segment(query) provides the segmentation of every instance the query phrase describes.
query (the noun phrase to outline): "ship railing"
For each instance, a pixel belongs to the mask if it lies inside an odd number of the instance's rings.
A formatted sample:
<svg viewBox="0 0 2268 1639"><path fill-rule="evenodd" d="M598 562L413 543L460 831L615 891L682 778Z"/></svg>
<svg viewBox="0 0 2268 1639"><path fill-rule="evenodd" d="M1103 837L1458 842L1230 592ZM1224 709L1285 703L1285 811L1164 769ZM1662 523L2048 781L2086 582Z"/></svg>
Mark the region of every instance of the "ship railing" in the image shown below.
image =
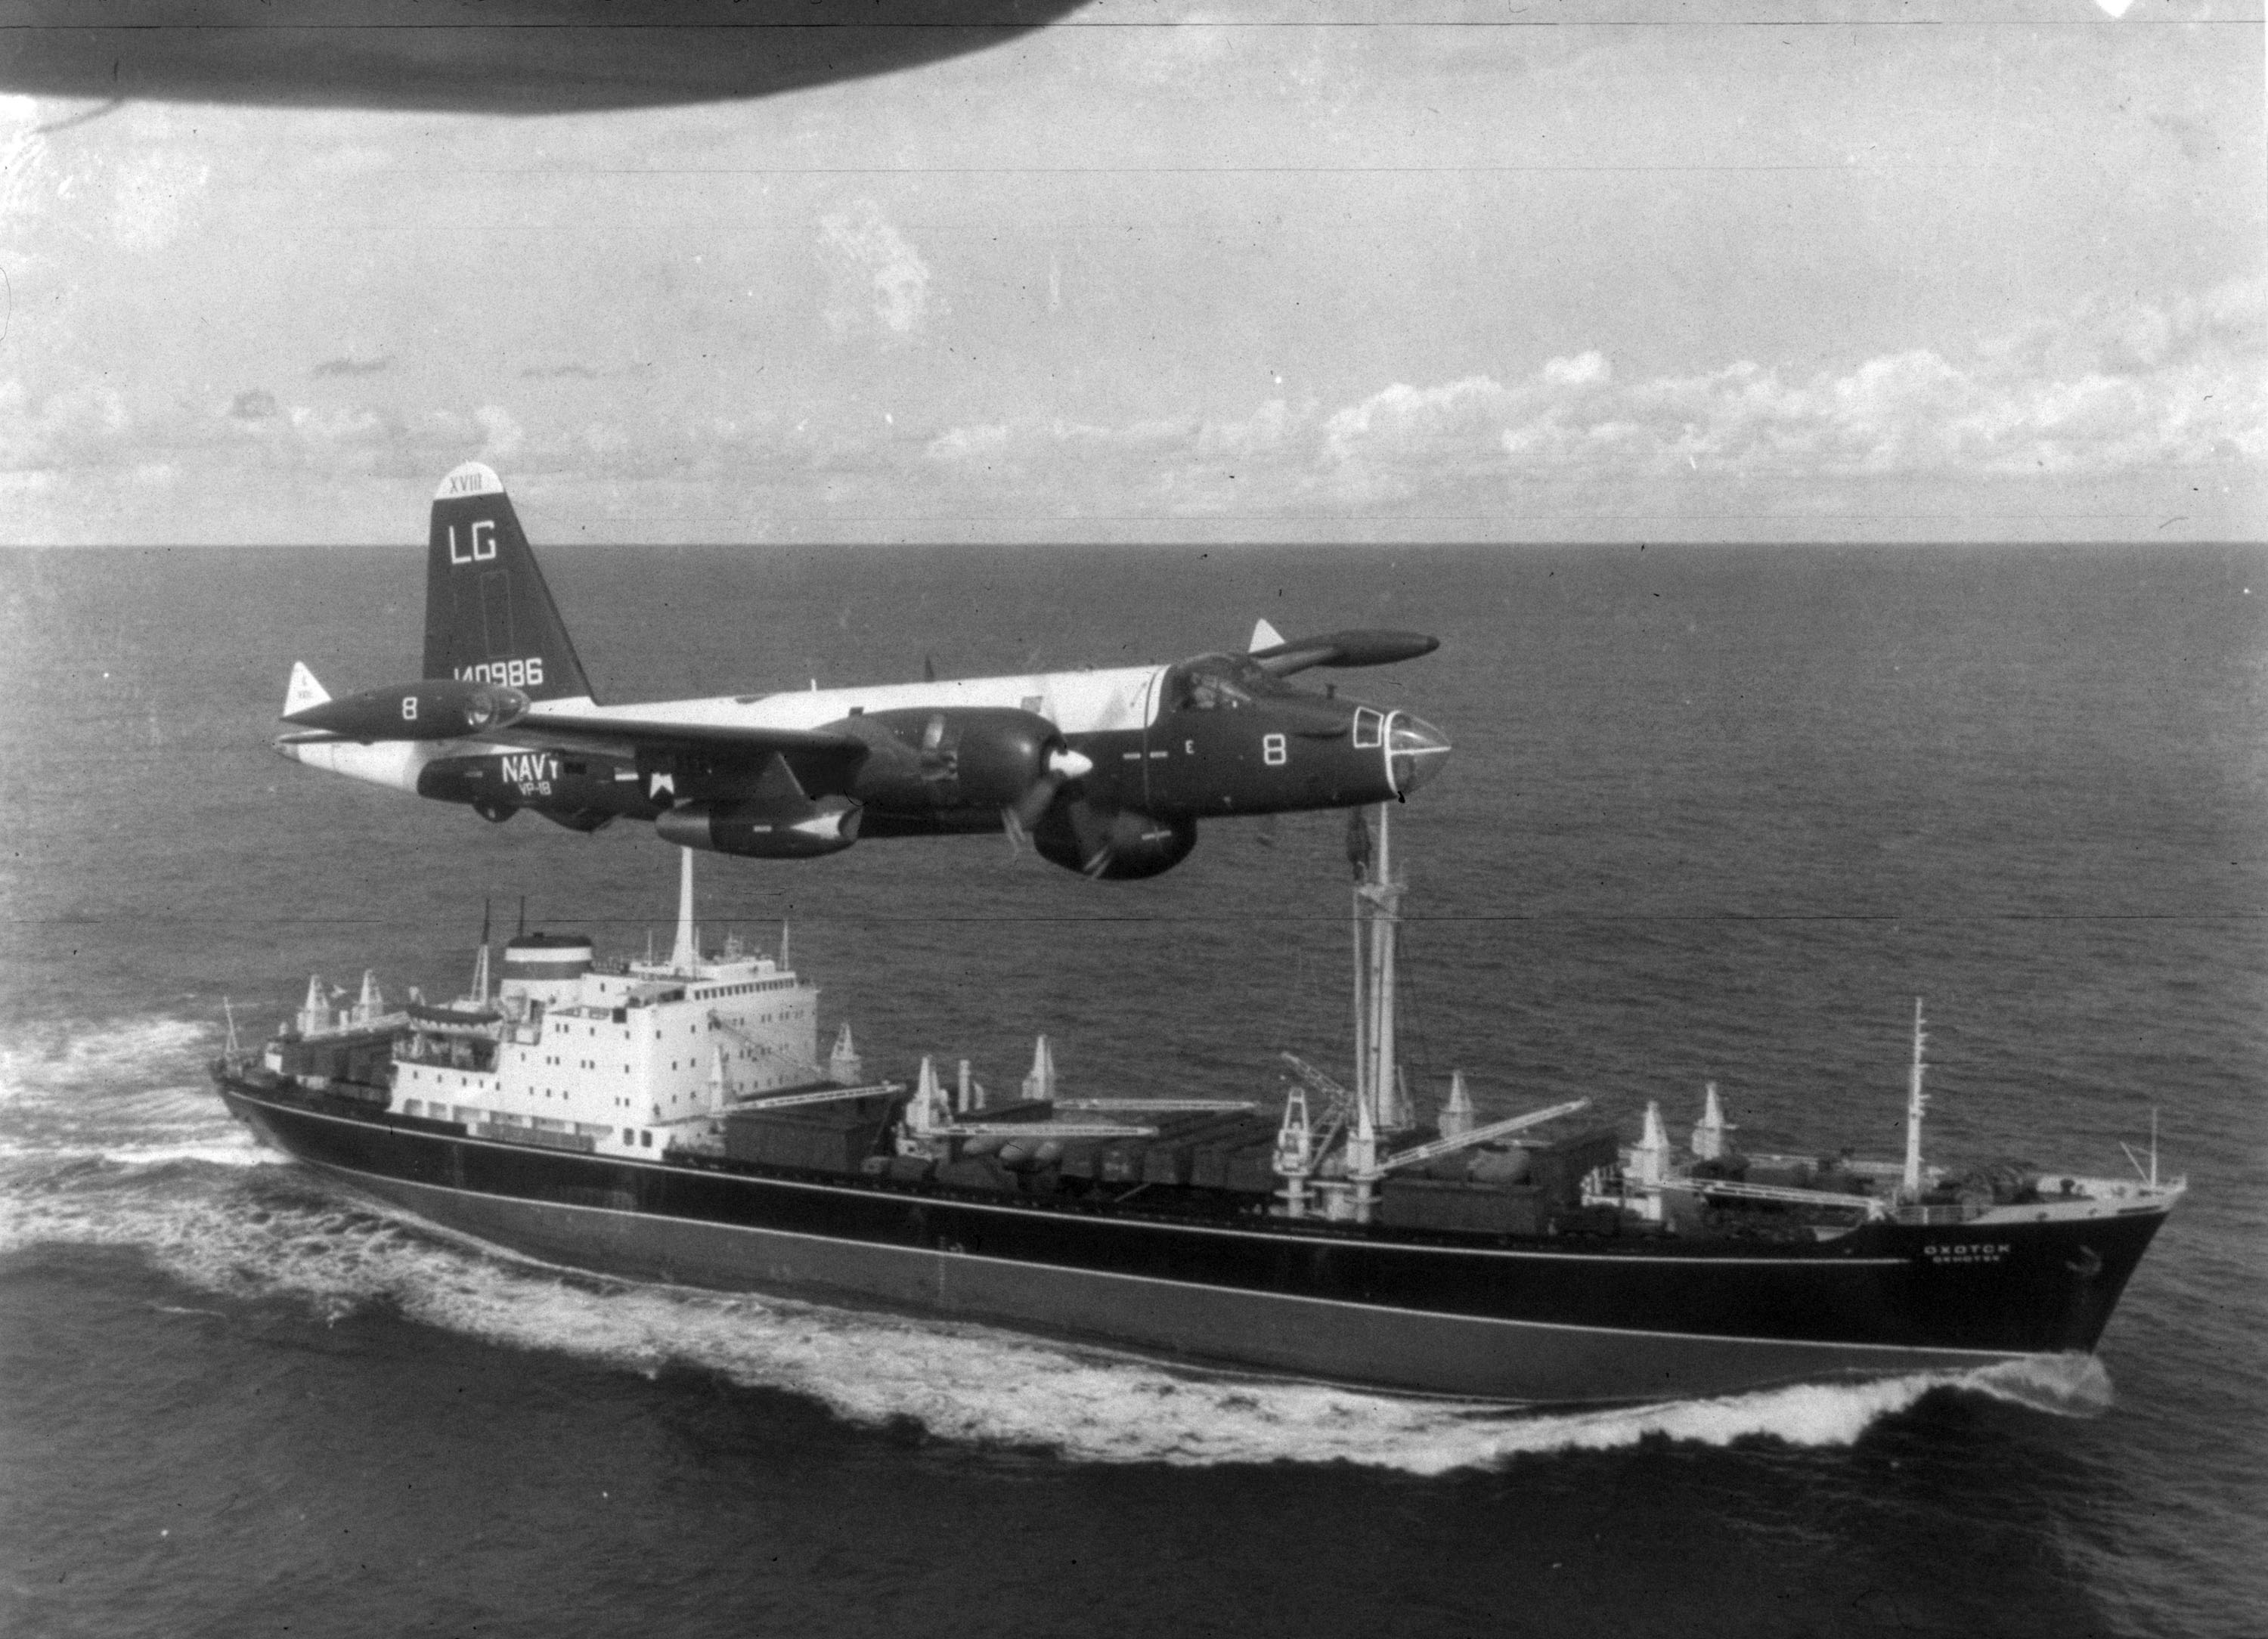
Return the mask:
<svg viewBox="0 0 2268 1639"><path fill-rule="evenodd" d="M364 1018L328 1023L314 1030L297 1033L298 1040L309 1041L335 1040L351 1037L394 1033L411 1027L413 1020L406 1011L398 1011L372 1015Z"/></svg>
<svg viewBox="0 0 2268 1639"><path fill-rule="evenodd" d="M768 1095L735 1097L726 1106L725 1113L775 1110L826 1103L843 1102L878 1096L893 1097L904 1091L903 1084L885 1080L855 1084L829 1084Z"/></svg>
<svg viewBox="0 0 2268 1639"><path fill-rule="evenodd" d="M1926 1226L1957 1224L1981 1216L1992 1206L1990 1201L1972 1203L1901 1203L1895 1209L1894 1220L1901 1224Z"/></svg>
<svg viewBox="0 0 2268 1639"><path fill-rule="evenodd" d="M1260 1106L1255 1100L1130 1097L1096 1097L1052 1100L1057 1108L1088 1112L1119 1112L1243 1113L1256 1111Z"/></svg>
<svg viewBox="0 0 2268 1639"><path fill-rule="evenodd" d="M432 1045L420 1048L414 1041L396 1047L393 1057L397 1063L482 1074L495 1073L495 1055L491 1044L490 1052L468 1051L460 1054L453 1050L450 1044L488 1044L490 1039L460 1036L434 1038Z"/></svg>
<svg viewBox="0 0 2268 1639"><path fill-rule="evenodd" d="M468 1127L471 1136L527 1146L590 1153L597 1147L594 1136L577 1131L558 1131L503 1122L491 1121Z"/></svg>

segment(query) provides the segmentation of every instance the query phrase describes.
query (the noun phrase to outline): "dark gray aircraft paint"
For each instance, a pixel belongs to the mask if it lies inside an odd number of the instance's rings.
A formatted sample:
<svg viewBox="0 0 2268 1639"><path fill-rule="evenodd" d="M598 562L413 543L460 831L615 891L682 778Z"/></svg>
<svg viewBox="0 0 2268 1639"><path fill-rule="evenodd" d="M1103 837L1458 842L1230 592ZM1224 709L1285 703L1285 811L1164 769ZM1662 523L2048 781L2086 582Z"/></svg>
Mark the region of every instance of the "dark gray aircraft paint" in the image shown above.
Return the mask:
<svg viewBox="0 0 2268 1639"><path fill-rule="evenodd" d="M598 0L23 0L0 21L0 92L41 96L404 109L528 114L746 99L894 71L988 48L1078 10L1086 0L652 0L639 5Z"/></svg>
<svg viewBox="0 0 2268 1639"><path fill-rule="evenodd" d="M1099 878L1140 878L1172 868L1195 847L1198 820L1365 805L1404 797L1438 773L1450 748L1440 732L1414 715L1296 687L1285 679L1306 669L1388 665L1429 654L1438 640L1418 633L1353 629L1285 641L1263 622L1248 653L1205 653L1169 665L600 706L502 483L487 467L469 462L445 478L431 511L423 678L331 700L303 666L295 675L277 750L298 761L471 809L498 823L525 809L577 831L638 819L676 845L752 857L795 858L837 852L863 839L1005 831L1062 866Z"/></svg>

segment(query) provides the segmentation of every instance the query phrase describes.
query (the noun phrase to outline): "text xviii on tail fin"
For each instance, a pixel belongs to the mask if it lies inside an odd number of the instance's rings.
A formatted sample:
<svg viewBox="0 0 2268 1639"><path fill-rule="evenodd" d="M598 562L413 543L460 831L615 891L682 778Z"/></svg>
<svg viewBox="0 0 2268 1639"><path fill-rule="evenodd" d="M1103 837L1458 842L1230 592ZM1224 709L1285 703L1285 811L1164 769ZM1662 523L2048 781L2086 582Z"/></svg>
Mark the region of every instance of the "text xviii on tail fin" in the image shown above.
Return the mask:
<svg viewBox="0 0 2268 1639"><path fill-rule="evenodd" d="M423 676L476 680L515 687L536 700L590 697L587 680L501 481L487 465L468 461L448 474L437 491L431 515Z"/></svg>

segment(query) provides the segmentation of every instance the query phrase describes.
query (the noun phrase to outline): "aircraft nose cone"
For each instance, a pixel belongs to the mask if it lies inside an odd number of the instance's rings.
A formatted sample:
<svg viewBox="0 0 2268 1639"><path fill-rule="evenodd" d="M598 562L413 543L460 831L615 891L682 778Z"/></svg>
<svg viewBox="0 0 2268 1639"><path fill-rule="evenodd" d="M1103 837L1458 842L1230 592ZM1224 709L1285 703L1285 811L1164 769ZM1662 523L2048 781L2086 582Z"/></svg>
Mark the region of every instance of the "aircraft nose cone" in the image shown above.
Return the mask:
<svg viewBox="0 0 2268 1639"><path fill-rule="evenodd" d="M1452 747L1442 732L1424 720L1397 712L1389 724L1388 733L1388 775L1397 796L1405 797L1432 779L1444 765Z"/></svg>

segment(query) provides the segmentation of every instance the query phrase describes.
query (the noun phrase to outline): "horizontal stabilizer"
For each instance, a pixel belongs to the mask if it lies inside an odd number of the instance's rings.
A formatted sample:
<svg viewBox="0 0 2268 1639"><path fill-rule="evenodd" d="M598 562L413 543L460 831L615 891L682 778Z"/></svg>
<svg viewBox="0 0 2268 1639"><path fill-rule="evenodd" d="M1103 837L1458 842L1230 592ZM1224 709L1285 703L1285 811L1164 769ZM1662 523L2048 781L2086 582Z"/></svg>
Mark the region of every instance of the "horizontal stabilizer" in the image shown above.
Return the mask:
<svg viewBox="0 0 2268 1639"><path fill-rule="evenodd" d="M286 718L329 701L330 696L304 662L295 662L290 679L285 702L281 716Z"/></svg>
<svg viewBox="0 0 2268 1639"><path fill-rule="evenodd" d="M1375 629L1348 629L1290 642L1280 640L1264 648L1258 645L1259 630L1250 657L1272 675L1284 676L1312 667L1353 668L1392 664L1428 654L1439 647L1439 638L1417 633Z"/></svg>

